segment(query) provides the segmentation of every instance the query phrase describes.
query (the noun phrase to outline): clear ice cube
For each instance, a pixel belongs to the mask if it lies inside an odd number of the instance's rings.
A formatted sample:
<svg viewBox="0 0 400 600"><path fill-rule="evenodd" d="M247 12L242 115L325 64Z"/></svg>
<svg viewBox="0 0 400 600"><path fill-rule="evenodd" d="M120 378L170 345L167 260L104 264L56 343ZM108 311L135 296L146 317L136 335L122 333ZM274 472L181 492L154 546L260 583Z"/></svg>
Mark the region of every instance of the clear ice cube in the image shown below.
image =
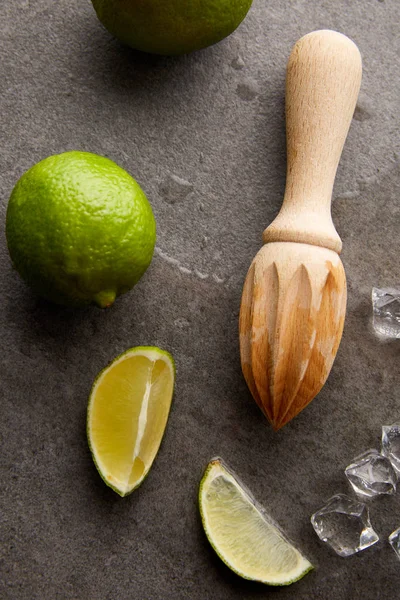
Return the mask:
<svg viewBox="0 0 400 600"><path fill-rule="evenodd" d="M400 475L400 425L396 423L389 426L382 426L382 452L391 462L398 476Z"/></svg>
<svg viewBox="0 0 400 600"><path fill-rule="evenodd" d="M382 337L389 339L396 338L400 338L400 290L392 288L372 288L373 326L377 334Z"/></svg>
<svg viewBox="0 0 400 600"><path fill-rule="evenodd" d="M350 465L345 470L345 474L357 494L365 498L371 498L383 494L393 494L396 490L397 476L389 459L381 454L376 449L371 449L356 457Z"/></svg>
<svg viewBox="0 0 400 600"><path fill-rule="evenodd" d="M342 494L337 494L328 500L328 502L311 517L311 522L314 529L320 539L328 544L339 556L346 557L361 551L373 545L379 541L379 537L372 527L369 517L369 511L367 505Z"/></svg>
<svg viewBox="0 0 400 600"><path fill-rule="evenodd" d="M398 528L390 534L389 539L388 537L389 542L396 554L400 561L400 528Z"/></svg>

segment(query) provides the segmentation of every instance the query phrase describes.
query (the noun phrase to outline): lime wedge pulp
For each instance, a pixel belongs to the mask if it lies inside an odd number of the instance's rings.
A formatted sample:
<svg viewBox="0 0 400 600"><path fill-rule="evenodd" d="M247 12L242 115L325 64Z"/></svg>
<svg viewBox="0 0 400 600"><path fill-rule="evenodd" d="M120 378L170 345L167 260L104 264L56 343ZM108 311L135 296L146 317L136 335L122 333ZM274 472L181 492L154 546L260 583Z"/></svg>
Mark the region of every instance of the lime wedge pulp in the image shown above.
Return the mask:
<svg viewBox="0 0 400 600"><path fill-rule="evenodd" d="M121 496L127 495L140 485L146 476L157 454L166 426L172 399L175 375L174 361L169 353L154 347L138 347L128 350L119 356L99 374L93 385L89 400L87 418L87 430L88 440L94 462L103 480Z"/></svg>
<svg viewBox="0 0 400 600"><path fill-rule="evenodd" d="M213 548L226 565L243 578L260 582L270 585L288 585L302 578L313 566L287 539L276 524L252 498L221 459L215 459L210 462L200 483L199 500L200 511L204 530Z"/></svg>

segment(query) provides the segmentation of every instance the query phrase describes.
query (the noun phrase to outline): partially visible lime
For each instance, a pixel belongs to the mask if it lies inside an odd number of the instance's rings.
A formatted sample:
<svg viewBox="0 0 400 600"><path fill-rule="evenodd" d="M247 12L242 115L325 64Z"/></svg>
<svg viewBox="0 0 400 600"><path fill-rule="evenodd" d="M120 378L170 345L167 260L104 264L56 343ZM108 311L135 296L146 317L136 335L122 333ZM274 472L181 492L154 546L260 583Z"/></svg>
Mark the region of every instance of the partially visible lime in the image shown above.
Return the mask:
<svg viewBox="0 0 400 600"><path fill-rule="evenodd" d="M151 53L166 55L176 55L183 54L212 45L226 37L236 29L245 17L253 1L251 0L108 0L92 0L95 9L99 19L112 34L124 43L138 50Z"/></svg>
<svg viewBox="0 0 400 600"><path fill-rule="evenodd" d="M151 207L144 193L136 181L124 170L109 159L87 152L72 151L48 157L30 168L19 180L13 190L8 205L6 220L6 234L8 247L13 264L24 280L40 295L54 302L69 306L82 306L93 302L102 307L110 306L118 296L131 289L147 269L151 261L155 244L156 226Z"/></svg>
<svg viewBox="0 0 400 600"><path fill-rule="evenodd" d="M286 538L280 529L242 486L232 473L220 459L215 459L209 463L200 485L199 502L202 521L207 537L216 552L226 565L243 578L275 586L288 585L300 579L313 568L311 564Z"/></svg>
<svg viewBox="0 0 400 600"><path fill-rule="evenodd" d="M137 347L129 350L119 356L99 374L94 383L90 396L87 415L87 432L89 445L96 466L105 483L122 496L126 496L141 484L149 471L160 446L169 414L172 399L175 375L175 368L172 356L167 352L155 347Z"/></svg>

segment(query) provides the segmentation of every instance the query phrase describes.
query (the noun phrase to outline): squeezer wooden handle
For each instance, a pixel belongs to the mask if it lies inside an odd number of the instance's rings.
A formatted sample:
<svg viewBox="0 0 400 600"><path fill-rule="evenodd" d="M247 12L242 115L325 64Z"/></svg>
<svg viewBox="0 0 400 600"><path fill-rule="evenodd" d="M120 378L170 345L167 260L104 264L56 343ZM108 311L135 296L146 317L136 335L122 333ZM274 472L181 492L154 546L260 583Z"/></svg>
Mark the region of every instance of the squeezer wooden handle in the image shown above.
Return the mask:
<svg viewBox="0 0 400 600"><path fill-rule="evenodd" d="M321 246L340 253L342 244L331 219L330 208L333 184L338 164L354 111L361 82L362 68L361 57L357 46L346 36L335 31L321 30L306 35L295 44L287 65L286 100L287 155L288 162L286 188L282 208L276 219L264 232L263 243L280 241L297 242Z"/></svg>

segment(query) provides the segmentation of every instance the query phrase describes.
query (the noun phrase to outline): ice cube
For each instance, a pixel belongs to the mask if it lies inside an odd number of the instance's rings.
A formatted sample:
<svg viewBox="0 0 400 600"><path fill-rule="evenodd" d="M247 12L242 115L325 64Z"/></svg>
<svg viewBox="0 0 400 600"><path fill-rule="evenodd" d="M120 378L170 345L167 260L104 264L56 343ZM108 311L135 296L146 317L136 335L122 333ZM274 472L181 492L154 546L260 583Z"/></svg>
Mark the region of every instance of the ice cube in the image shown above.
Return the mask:
<svg viewBox="0 0 400 600"><path fill-rule="evenodd" d="M371 449L356 457L350 465L345 470L345 474L350 482L355 492L359 495L365 498L371 498L383 494L393 494L396 490L397 476L389 459L381 454L376 449Z"/></svg>
<svg viewBox="0 0 400 600"><path fill-rule="evenodd" d="M367 505L342 494L337 494L328 500L324 506L311 516L311 522L315 531L321 540L325 542L340 556L345 557L352 555L365 549L373 545L379 541L379 537L372 527L369 517L369 511Z"/></svg>
<svg viewBox="0 0 400 600"><path fill-rule="evenodd" d="M389 539L388 537L389 542L396 554L400 561L400 528L398 528L390 534Z"/></svg>
<svg viewBox="0 0 400 600"><path fill-rule="evenodd" d="M372 288L373 326L377 334L382 337L389 339L400 338L400 290L392 288Z"/></svg>
<svg viewBox="0 0 400 600"><path fill-rule="evenodd" d="M382 452L391 462L398 476L399 476L400 472L400 425L396 423L390 426L382 426Z"/></svg>

